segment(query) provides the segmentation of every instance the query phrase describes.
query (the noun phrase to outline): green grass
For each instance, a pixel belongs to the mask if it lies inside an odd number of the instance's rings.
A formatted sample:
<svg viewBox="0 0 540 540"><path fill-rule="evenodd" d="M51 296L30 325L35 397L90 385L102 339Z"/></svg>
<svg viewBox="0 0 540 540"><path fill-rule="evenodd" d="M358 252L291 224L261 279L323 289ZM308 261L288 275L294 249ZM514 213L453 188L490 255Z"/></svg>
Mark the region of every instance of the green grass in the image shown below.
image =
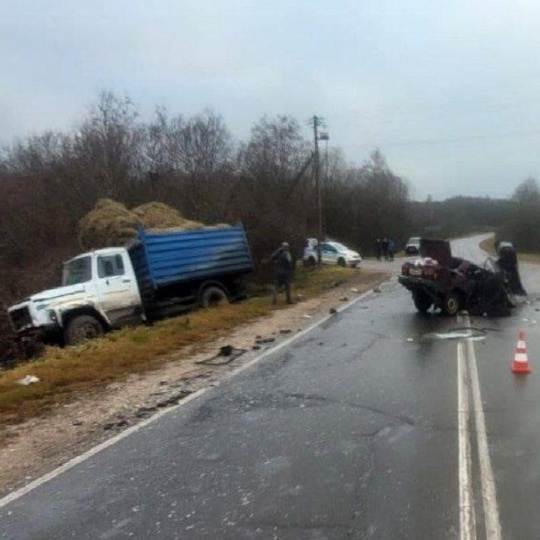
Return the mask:
<svg viewBox="0 0 540 540"><path fill-rule="evenodd" d="M171 360L172 355L187 347L200 349L218 337L229 335L234 328L269 314L276 309L284 309L286 305L271 306L270 297L266 294L235 304L212 309L195 311L185 315L161 321L151 326L138 326L110 333L103 338L87 342L77 347L64 348L49 347L39 359L0 373L0 423L19 423L29 418L45 414L52 406L70 401L78 394L98 391L111 382L125 379L128 375L156 369ZM336 267L326 267L316 270L298 269L293 285L293 295L301 294L303 299L313 297L359 276L366 285L373 286L385 279L385 275L369 274L359 274L359 270ZM16 381L27 375L36 375L41 382L25 386L18 385Z"/></svg>

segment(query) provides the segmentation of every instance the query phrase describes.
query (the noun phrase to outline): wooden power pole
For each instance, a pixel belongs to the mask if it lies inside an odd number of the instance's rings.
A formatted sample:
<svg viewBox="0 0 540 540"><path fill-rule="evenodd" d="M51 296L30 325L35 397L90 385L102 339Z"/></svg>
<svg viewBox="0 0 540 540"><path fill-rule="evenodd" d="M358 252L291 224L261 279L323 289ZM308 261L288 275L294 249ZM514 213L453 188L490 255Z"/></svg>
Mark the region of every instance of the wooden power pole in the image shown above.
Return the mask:
<svg viewBox="0 0 540 540"><path fill-rule="evenodd" d="M317 262L320 267L322 263L321 256L322 230L322 206L321 195L320 174L319 143L319 136L318 129L320 126L320 119L316 114L313 117L314 143L314 171L317 202L318 223L317 238Z"/></svg>

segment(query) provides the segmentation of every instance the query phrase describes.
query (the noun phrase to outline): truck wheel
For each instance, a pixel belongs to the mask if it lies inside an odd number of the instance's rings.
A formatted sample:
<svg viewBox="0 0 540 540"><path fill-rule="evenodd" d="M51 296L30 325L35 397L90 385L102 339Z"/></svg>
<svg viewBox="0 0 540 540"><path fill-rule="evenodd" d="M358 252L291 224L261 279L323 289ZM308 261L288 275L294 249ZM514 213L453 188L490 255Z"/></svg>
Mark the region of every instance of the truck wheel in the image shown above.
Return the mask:
<svg viewBox="0 0 540 540"><path fill-rule="evenodd" d="M201 296L201 306L204 308L215 307L219 305L229 304L227 293L219 287L215 286L211 286L206 288L205 288Z"/></svg>
<svg viewBox="0 0 540 540"><path fill-rule="evenodd" d="M420 313L424 313L428 311L428 310L432 305L432 300L429 295L422 291L414 291L412 294L414 304L416 308Z"/></svg>
<svg viewBox="0 0 540 540"><path fill-rule="evenodd" d="M79 315L70 320L65 331L65 341L66 345L77 345L86 340L102 336L104 333L104 329L100 321L93 316L89 315Z"/></svg>
<svg viewBox="0 0 540 540"><path fill-rule="evenodd" d="M338 265L342 267L346 267L346 262L344 258L339 258L337 262Z"/></svg>
<svg viewBox="0 0 540 540"><path fill-rule="evenodd" d="M446 315L451 316L456 316L458 312L462 309L460 295L454 292L451 292L443 299L442 310Z"/></svg>

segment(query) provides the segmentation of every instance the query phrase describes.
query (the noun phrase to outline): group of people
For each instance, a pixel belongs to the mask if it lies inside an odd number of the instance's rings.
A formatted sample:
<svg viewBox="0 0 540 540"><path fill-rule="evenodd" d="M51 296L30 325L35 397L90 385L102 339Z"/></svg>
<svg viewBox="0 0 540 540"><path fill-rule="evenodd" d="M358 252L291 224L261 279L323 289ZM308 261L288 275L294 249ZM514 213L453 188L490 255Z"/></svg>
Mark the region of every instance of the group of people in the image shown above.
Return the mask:
<svg viewBox="0 0 540 540"><path fill-rule="evenodd" d="M375 244L375 251L376 257L379 261L383 258L388 261L394 260L395 245L394 241L390 238L386 237L381 238L377 237Z"/></svg>

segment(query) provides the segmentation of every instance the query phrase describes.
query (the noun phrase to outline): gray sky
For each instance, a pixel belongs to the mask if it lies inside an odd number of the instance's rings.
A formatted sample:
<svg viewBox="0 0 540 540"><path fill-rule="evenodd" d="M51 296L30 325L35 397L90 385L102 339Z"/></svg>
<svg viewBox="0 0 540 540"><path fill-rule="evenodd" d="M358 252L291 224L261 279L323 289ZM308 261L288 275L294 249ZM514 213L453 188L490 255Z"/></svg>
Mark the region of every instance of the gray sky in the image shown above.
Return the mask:
<svg viewBox="0 0 540 540"><path fill-rule="evenodd" d="M156 105L165 105L172 114L192 115L207 107L222 115L235 138L247 139L251 126L264 115L288 114L303 124L309 138L309 118L315 114L325 117L331 145L341 147L348 161L360 164L379 146L393 170L411 182L413 198L421 200L430 194L437 200L456 195L506 197L528 176L540 177L540 31L540 2L534 0L169 0L4 0L0 20L0 141L5 144L49 129L71 131L103 89L131 97L148 120Z"/></svg>

